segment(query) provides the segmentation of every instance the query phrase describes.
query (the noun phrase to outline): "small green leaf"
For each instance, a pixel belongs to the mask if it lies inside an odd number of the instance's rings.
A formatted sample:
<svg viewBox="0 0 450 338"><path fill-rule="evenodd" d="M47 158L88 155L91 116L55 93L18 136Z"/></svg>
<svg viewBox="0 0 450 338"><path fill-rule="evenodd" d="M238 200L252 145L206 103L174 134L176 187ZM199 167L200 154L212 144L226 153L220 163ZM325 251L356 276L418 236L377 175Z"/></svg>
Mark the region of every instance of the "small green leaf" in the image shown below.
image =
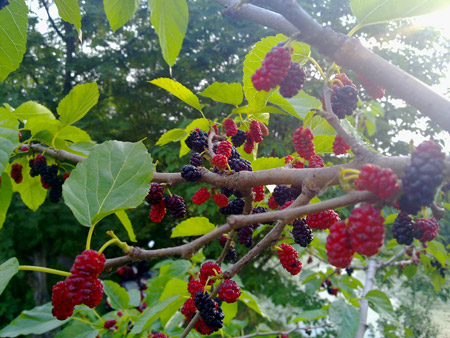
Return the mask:
<svg viewBox="0 0 450 338"><path fill-rule="evenodd" d="M77 0L55 0L56 5L58 9L59 16L65 21L72 24L76 27L77 31L80 32L81 26L81 13L79 5Z"/></svg>
<svg viewBox="0 0 450 338"><path fill-rule="evenodd" d="M333 142L335 138L335 136L327 135L315 135L313 141L315 147L315 151L317 154L328 153L332 153L333 151Z"/></svg>
<svg viewBox="0 0 450 338"><path fill-rule="evenodd" d="M160 87L164 89L172 94L189 105L195 108L200 111L202 111L202 106L199 101L198 97L187 88L178 82L168 78L159 78L148 82Z"/></svg>
<svg viewBox="0 0 450 338"><path fill-rule="evenodd" d="M314 112L309 112L305 118L306 123L305 127L310 128L312 131L314 135L329 135L333 136L337 134L336 133L335 129L322 117L317 115L313 115L316 113Z"/></svg>
<svg viewBox="0 0 450 338"><path fill-rule="evenodd" d="M60 331L56 334L55 338L64 338L68 337L73 338L95 338L99 332L99 330L94 328L95 327L74 320L72 324L66 327L61 331Z"/></svg>
<svg viewBox="0 0 450 338"><path fill-rule="evenodd" d="M199 95L210 98L215 101L220 102L226 103L237 106L242 103L243 99L243 93L241 84L237 83L227 83L215 82L202 91Z"/></svg>
<svg viewBox="0 0 450 338"><path fill-rule="evenodd" d="M99 93L97 83L93 83L81 84L74 87L67 96L62 99L57 108L57 111L60 116L61 129L78 121L86 115L91 108L97 104L99 96Z"/></svg>
<svg viewBox="0 0 450 338"><path fill-rule="evenodd" d="M418 269L416 265L408 264L410 265L405 265L403 269L402 270L403 274L409 278L411 278L416 274L417 270Z"/></svg>
<svg viewBox="0 0 450 338"><path fill-rule="evenodd" d="M18 272L19 264L18 260L14 257L8 260L2 264L0 266L0 295L2 294L12 277Z"/></svg>
<svg viewBox="0 0 450 338"><path fill-rule="evenodd" d="M131 222L128 216L125 211L126 210L120 210L115 213L118 218L121 222L128 234L130 241L135 242L137 242L136 236Z"/></svg>
<svg viewBox="0 0 450 338"><path fill-rule="evenodd" d="M175 128L164 133L159 139L156 144L157 145L161 146L167 144L171 142L179 141L185 139L188 135L188 133L183 129Z"/></svg>
<svg viewBox="0 0 450 338"><path fill-rule="evenodd" d="M252 167L254 171L264 170L269 169L282 167L286 164L284 158L272 157L260 157L252 162Z"/></svg>
<svg viewBox="0 0 450 338"><path fill-rule="evenodd" d="M164 59L171 68L174 65L181 48L187 29L189 14L186 0L166 0L162 1L158 0L149 0L148 2L151 15L151 22L157 32Z"/></svg>
<svg viewBox="0 0 450 338"><path fill-rule="evenodd" d="M81 224L89 227L108 215L118 211L137 207L142 203L148 192L148 188L153 174L153 166L151 157L146 148L141 142L136 143L109 141L98 146L92 151L87 159L77 165L63 186L63 192L64 200Z"/></svg>
<svg viewBox="0 0 450 338"><path fill-rule="evenodd" d="M132 290L128 290L129 299L130 299L127 307L130 308L138 307L140 305L141 301L141 292L138 290L140 289L130 289Z"/></svg>
<svg viewBox="0 0 450 338"><path fill-rule="evenodd" d="M327 311L326 311L322 309L316 309L318 310L313 310L305 311L301 313L298 316L291 320L292 324L293 322L304 321L308 321L315 320L319 319L324 318L327 316Z"/></svg>
<svg viewBox="0 0 450 338"><path fill-rule="evenodd" d="M36 102L32 101L27 101L14 110L13 113L20 121L28 120L31 118L39 118L50 119L54 120L56 118L53 114L49 109L42 105Z"/></svg>
<svg viewBox="0 0 450 338"><path fill-rule="evenodd" d="M252 294L248 291L245 291L241 290L241 296L239 297L239 301L243 302L245 304L250 308L256 312L264 317L268 318L268 317L261 309L258 303L258 301L257 297Z"/></svg>
<svg viewBox="0 0 450 338"><path fill-rule="evenodd" d="M44 203L47 193L47 191L43 188L41 183L40 176L35 177L31 177L29 173L30 173L29 163L26 157L21 157L23 158L19 158L15 161L23 166L22 172L23 178L22 182L20 184L12 183L13 191L18 192L20 195L25 205L32 210L35 211Z"/></svg>
<svg viewBox="0 0 450 338"><path fill-rule="evenodd" d="M121 27L132 18L139 7L140 1L138 0L103 0L104 8L107 17L111 28L115 31Z"/></svg>
<svg viewBox="0 0 450 338"><path fill-rule="evenodd" d="M0 11L0 40L1 44L0 53L0 82L3 82L11 72L17 69L22 61L26 49L28 20L28 6L24 0L11 0L10 4Z"/></svg>
<svg viewBox="0 0 450 338"><path fill-rule="evenodd" d="M431 275L431 278L433 286L436 292L439 292L442 287L444 286L445 282L445 276L444 279L441 275L439 270L434 270Z"/></svg>
<svg viewBox="0 0 450 338"><path fill-rule="evenodd" d="M105 294L108 296L108 300L111 305L111 307L117 310L122 310L127 308L130 300L129 296L125 288L122 287L118 284L109 280L105 280L107 281L103 281L104 289Z"/></svg>
<svg viewBox="0 0 450 338"><path fill-rule="evenodd" d="M52 314L52 303L47 303L36 307L31 310L24 311L10 323L0 331L0 337L16 337L20 335L39 335L63 325L71 319L62 320L62 321L55 318Z"/></svg>
<svg viewBox="0 0 450 338"><path fill-rule="evenodd" d="M136 334L140 333L147 328L150 327L153 322L159 317L161 312L173 302L178 300L179 295L175 295L165 299L153 306L149 307L143 312L134 325L132 331L129 333Z"/></svg>
<svg viewBox="0 0 450 338"><path fill-rule="evenodd" d="M428 247L427 249L428 253L429 253L437 259L442 266L446 266L447 256L447 252L443 244L439 242L436 241L432 241L427 243Z"/></svg>
<svg viewBox="0 0 450 338"><path fill-rule="evenodd" d="M14 150L16 146L19 142L19 136L18 129L19 123L15 117L5 108L0 108L0 175L2 174L5 168L9 161L9 156Z"/></svg>
<svg viewBox="0 0 450 338"><path fill-rule="evenodd" d="M159 301L161 301L172 296L177 295L179 298L175 301L174 301L162 311L160 315L160 320L164 326L180 308L182 306L186 299L190 297L190 295L187 289L187 282L183 280L175 278L170 280L165 286L164 290L160 297Z"/></svg>
<svg viewBox="0 0 450 338"><path fill-rule="evenodd" d="M9 207L12 199L12 185L10 177L5 171L1 176L0 187L0 231L3 226L6 216Z"/></svg>
<svg viewBox="0 0 450 338"><path fill-rule="evenodd" d="M347 304L344 300L340 299L332 303L329 309L329 316L331 321L334 325L338 337L343 338L353 338L358 328L359 324L359 316L357 310L352 306Z"/></svg>
<svg viewBox="0 0 450 338"><path fill-rule="evenodd" d="M392 224L393 224L397 216L397 214L391 214L387 216L386 215L384 223L385 225Z"/></svg>
<svg viewBox="0 0 450 338"><path fill-rule="evenodd" d="M205 217L192 217L185 220L178 224L172 231L171 238L177 237L190 236L197 236L209 233L216 228L214 224L210 223L210 221Z"/></svg>
<svg viewBox="0 0 450 338"><path fill-rule="evenodd" d="M356 17L359 25L364 26L379 23L388 22L405 18L423 15L444 9L450 5L448 0L385 0L381 1L377 0L351 0L350 5L352 12Z"/></svg>
<svg viewBox="0 0 450 338"><path fill-rule="evenodd" d="M225 316L224 319L224 323L225 325L229 325L231 322L236 316L238 311L238 302L230 303L223 302L221 306Z"/></svg>
<svg viewBox="0 0 450 338"><path fill-rule="evenodd" d="M394 310L390 301L387 295L383 292L379 290L370 290L364 298L368 299L371 306L376 312L386 319L396 322L396 319L392 315Z"/></svg>

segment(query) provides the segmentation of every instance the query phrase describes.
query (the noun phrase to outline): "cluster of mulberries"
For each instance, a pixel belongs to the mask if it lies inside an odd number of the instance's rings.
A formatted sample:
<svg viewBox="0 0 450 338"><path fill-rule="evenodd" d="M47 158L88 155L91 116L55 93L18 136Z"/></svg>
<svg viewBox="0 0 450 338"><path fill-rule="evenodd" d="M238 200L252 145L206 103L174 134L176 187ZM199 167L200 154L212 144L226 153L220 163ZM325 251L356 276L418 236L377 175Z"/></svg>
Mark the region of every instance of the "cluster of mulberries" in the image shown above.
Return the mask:
<svg viewBox="0 0 450 338"><path fill-rule="evenodd" d="M218 303L214 300L210 298L209 294L205 291L206 292L198 292L195 298L195 305L200 314L201 317L210 330L211 333L219 330L223 325L224 314L221 308Z"/></svg>
<svg viewBox="0 0 450 338"><path fill-rule="evenodd" d="M186 213L186 208L184 200L181 196L174 194L170 196L164 197L164 187L158 183L151 183L150 189L145 199L147 203L151 205L149 217L152 221L156 223L160 223L168 210L174 218L183 218Z"/></svg>
<svg viewBox="0 0 450 338"><path fill-rule="evenodd" d="M311 228L307 224L305 219L298 219L293 222L293 224L292 233L295 243L299 244L300 246L305 247L309 244L310 244L313 239L313 236Z"/></svg>
<svg viewBox="0 0 450 338"><path fill-rule="evenodd" d="M10 176L15 182L17 184L21 183L23 179L23 175L22 172L23 167L22 165L18 163L14 163L11 168Z"/></svg>
<svg viewBox="0 0 450 338"><path fill-rule="evenodd" d="M411 157L411 161L407 166L401 178L403 193L399 199L400 209L410 214L416 214L420 210L422 206L430 206L434 199L438 186L442 184L444 176L444 170L445 166L444 161L445 156L442 152L440 146L431 141L424 141L416 148Z"/></svg>
<svg viewBox="0 0 450 338"><path fill-rule="evenodd" d="M58 166L56 165L47 166L47 161L44 155L37 155L35 159L29 159L30 173L31 177L41 176L41 182L42 186L46 189L50 189L49 198L52 203L57 203L62 196L62 186L67 176L60 178L58 176Z"/></svg>
<svg viewBox="0 0 450 338"><path fill-rule="evenodd" d="M96 307L101 302L103 295L103 286L101 282L98 278L103 270L106 259L103 254L99 255L97 251L91 250L86 250L77 256L70 271L71 275L67 277L65 281L61 281L52 287L52 303L53 307L52 312L53 316L60 320L64 320L71 316L75 305L84 304L92 308Z"/></svg>

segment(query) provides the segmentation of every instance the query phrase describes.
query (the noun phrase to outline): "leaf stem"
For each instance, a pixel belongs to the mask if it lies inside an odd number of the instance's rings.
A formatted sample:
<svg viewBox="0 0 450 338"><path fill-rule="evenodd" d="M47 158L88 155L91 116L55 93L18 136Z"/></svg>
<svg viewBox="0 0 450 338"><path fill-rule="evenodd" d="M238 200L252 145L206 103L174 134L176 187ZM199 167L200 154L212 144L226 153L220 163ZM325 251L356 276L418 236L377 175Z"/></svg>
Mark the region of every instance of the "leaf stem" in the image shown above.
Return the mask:
<svg viewBox="0 0 450 338"><path fill-rule="evenodd" d="M48 268L36 266L22 265L20 265L19 268L20 271L36 271L54 274L67 277L70 276L70 272L68 272L60 270Z"/></svg>
<svg viewBox="0 0 450 338"><path fill-rule="evenodd" d="M112 244L115 244L121 242L117 239L112 239L108 241L99 249L98 253L99 255L102 254L105 249Z"/></svg>

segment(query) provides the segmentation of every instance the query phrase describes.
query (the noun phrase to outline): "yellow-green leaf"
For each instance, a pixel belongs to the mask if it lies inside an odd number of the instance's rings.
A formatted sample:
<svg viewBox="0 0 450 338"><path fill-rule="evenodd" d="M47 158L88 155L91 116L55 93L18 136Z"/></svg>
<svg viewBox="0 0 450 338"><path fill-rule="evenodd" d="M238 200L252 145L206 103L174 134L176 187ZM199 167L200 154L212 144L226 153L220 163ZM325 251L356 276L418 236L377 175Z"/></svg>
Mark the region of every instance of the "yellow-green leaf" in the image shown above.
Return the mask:
<svg viewBox="0 0 450 338"><path fill-rule="evenodd" d="M135 242L137 242L136 236L131 222L128 216L124 210L120 210L115 213L118 218L119 219L126 230L128 234L130 241Z"/></svg>
<svg viewBox="0 0 450 338"><path fill-rule="evenodd" d="M28 120L32 118L39 119L37 118L42 118L45 120L50 119L54 120L56 118L53 114L49 109L42 105L36 102L32 101L27 101L14 110L13 113L19 120L23 121Z"/></svg>
<svg viewBox="0 0 450 338"><path fill-rule="evenodd" d="M156 144L157 145L161 146L171 142L179 141L186 138L188 134L184 129L176 128L168 131L163 134L159 139Z"/></svg>
<svg viewBox="0 0 450 338"><path fill-rule="evenodd" d="M173 66L180 51L187 28L189 15L186 0L149 0L148 2L151 15L151 22L157 32L164 59L169 66Z"/></svg>
<svg viewBox="0 0 450 338"><path fill-rule="evenodd" d="M176 226L172 231L171 238L177 237L188 236L197 236L209 233L216 228L206 217L193 217L183 221Z"/></svg>
<svg viewBox="0 0 450 338"><path fill-rule="evenodd" d="M264 170L269 169L281 167L283 167L285 164L284 158L272 157L261 157L251 162L252 163L252 167L254 171Z"/></svg>
<svg viewBox="0 0 450 338"><path fill-rule="evenodd" d="M15 161L23 166L22 172L23 178L22 182L20 184L12 183L13 191L18 192L20 195L25 205L32 210L35 211L44 203L46 196L47 191L43 188L41 183L40 176L35 177L31 177L29 174L30 170L28 161L26 157L22 157Z"/></svg>
<svg viewBox="0 0 450 338"><path fill-rule="evenodd" d="M77 0L55 0L56 5L58 9L58 12L61 18L65 21L72 24L76 27L77 31L80 32L81 26L81 13L79 5Z"/></svg>
<svg viewBox="0 0 450 338"><path fill-rule="evenodd" d="M202 110L202 106L199 101L198 97L191 91L187 88L178 82L168 78L158 78L149 82L166 90L184 102L200 111Z"/></svg>
<svg viewBox="0 0 450 338"><path fill-rule="evenodd" d="M0 187L0 229L1 229L3 225L6 218L6 214L11 202L12 198L12 185L10 177L5 171L1 176Z"/></svg>
<svg viewBox="0 0 450 338"><path fill-rule="evenodd" d="M103 0L104 8L107 17L110 24L111 28L115 31L124 25L128 20L132 18L139 7L140 1L138 0Z"/></svg>
<svg viewBox="0 0 450 338"><path fill-rule="evenodd" d="M220 102L231 104L236 106L242 103L243 99L243 93L241 84L237 83L227 83L215 82L202 91L199 95L210 98L215 101Z"/></svg>
<svg viewBox="0 0 450 338"><path fill-rule="evenodd" d="M18 130L19 123L15 117L5 108L0 108L0 175L2 174L5 168L9 161L9 155L13 152L19 141Z"/></svg>

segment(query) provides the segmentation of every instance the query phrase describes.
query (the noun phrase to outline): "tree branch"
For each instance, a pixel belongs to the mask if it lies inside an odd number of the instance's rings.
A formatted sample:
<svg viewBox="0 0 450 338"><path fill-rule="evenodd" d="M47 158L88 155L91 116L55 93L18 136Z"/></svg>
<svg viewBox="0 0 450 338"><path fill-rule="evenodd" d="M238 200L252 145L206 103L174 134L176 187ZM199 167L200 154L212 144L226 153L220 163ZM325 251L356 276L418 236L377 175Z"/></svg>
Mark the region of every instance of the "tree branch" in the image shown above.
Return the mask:
<svg viewBox="0 0 450 338"><path fill-rule="evenodd" d="M308 326L302 327L298 326L289 330L285 331L281 331L263 332L257 332L250 334L242 336L236 337L234 338L249 338L261 336L277 335L281 335L283 334L288 335L293 332L303 330L308 330L326 327L331 327L331 325L329 324L321 324L323 325Z"/></svg>
<svg viewBox="0 0 450 338"><path fill-rule="evenodd" d="M46 1L47 0L42 0L42 3L45 9L49 20L52 26L55 30L58 36L60 36L61 39L66 42L66 38L64 35L59 29L51 16L49 12L48 5Z"/></svg>
<svg viewBox="0 0 450 338"><path fill-rule="evenodd" d="M360 322L359 327L354 337L355 338L363 338L365 331L367 328L367 322L368 308L369 304L367 299L362 298L360 301L360 308L359 312L360 318ZM372 290L374 283L375 276L377 269L377 264L375 258L370 258L368 264L368 268L366 274L365 285L362 293L362 297L366 296L368 292Z"/></svg>

